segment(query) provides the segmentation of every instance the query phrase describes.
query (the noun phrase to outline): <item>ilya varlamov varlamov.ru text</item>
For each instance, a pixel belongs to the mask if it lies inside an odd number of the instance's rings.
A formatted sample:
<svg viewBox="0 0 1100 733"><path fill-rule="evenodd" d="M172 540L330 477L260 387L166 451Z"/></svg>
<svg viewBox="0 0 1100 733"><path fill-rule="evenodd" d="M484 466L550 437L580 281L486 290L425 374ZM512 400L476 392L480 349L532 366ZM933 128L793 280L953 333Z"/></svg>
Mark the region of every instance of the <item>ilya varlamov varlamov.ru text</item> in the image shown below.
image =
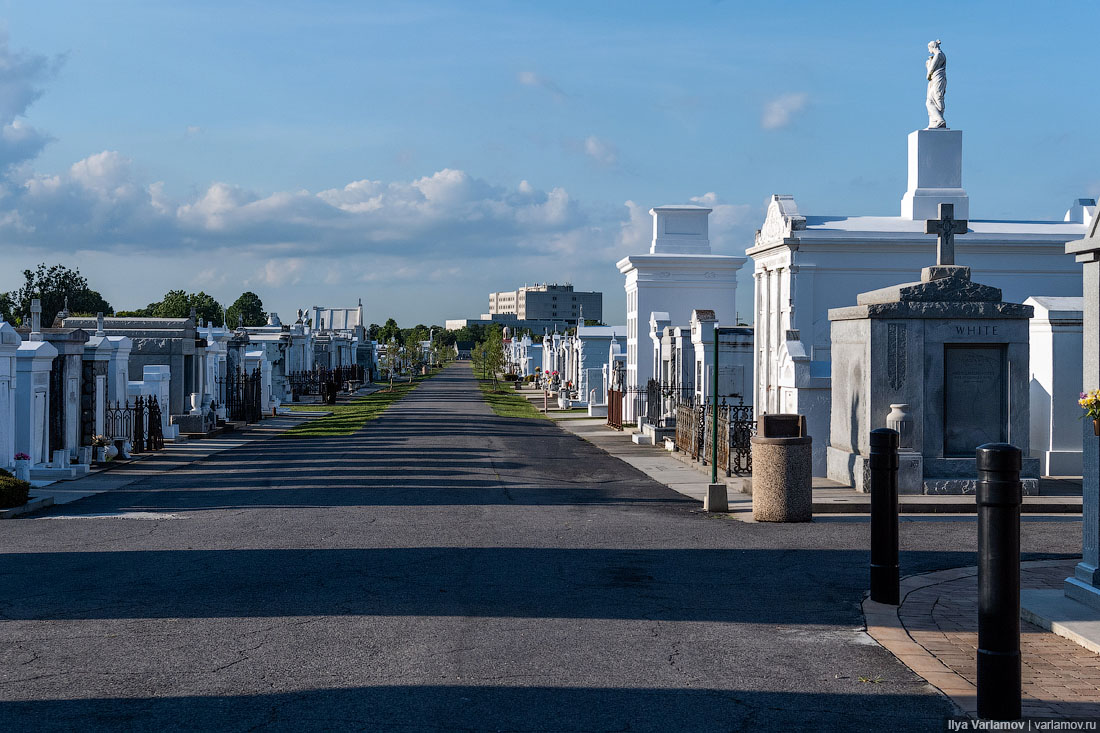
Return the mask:
<svg viewBox="0 0 1100 733"><path fill-rule="evenodd" d="M1058 720L1046 719L1007 721L954 719L948 720L947 730L953 731L1097 731L1097 721L1090 719L1062 719Z"/></svg>

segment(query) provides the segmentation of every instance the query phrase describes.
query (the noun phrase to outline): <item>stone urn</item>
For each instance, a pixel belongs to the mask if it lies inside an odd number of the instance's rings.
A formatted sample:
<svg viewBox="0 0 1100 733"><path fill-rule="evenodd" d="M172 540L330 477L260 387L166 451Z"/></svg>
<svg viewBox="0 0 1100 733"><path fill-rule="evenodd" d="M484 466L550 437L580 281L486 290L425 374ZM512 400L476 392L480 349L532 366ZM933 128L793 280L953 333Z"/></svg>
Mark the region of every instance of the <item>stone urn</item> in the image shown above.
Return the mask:
<svg viewBox="0 0 1100 733"><path fill-rule="evenodd" d="M112 460L118 456L119 452L117 446L112 444L102 449L105 453L106 460Z"/></svg>
<svg viewBox="0 0 1100 733"><path fill-rule="evenodd" d="M94 448L94 457L96 463L102 463L106 462L106 448L102 446L98 446Z"/></svg>
<svg viewBox="0 0 1100 733"><path fill-rule="evenodd" d="M28 459L15 459L14 464L15 469L14 474L16 479L29 482L30 480L30 467L31 461Z"/></svg>
<svg viewBox="0 0 1100 733"><path fill-rule="evenodd" d="M903 449L912 447L912 417L909 411L909 404L904 403L890 405L891 410L886 419L887 427L896 431L899 435L899 448Z"/></svg>

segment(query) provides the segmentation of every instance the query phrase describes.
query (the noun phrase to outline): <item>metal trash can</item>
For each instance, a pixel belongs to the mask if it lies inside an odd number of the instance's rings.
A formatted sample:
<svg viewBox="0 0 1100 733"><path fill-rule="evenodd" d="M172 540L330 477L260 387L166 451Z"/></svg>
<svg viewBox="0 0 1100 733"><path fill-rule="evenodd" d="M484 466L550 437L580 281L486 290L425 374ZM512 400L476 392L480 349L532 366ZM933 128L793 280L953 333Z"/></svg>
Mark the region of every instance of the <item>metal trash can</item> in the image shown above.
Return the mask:
<svg viewBox="0 0 1100 733"><path fill-rule="evenodd" d="M806 416L794 414L760 415L757 433L752 439L752 503L754 520L768 522L806 522L812 520L812 438L806 434Z"/></svg>

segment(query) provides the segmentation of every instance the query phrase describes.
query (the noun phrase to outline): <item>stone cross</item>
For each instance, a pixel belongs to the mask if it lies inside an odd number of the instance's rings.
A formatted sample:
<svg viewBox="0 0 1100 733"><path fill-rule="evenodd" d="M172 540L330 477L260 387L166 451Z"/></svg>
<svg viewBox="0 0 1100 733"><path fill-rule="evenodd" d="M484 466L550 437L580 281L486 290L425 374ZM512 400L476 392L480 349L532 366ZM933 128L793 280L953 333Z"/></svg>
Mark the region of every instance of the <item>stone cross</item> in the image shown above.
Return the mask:
<svg viewBox="0 0 1100 733"><path fill-rule="evenodd" d="M31 304L31 319L32 317L31 332L37 334L41 332L41 321L42 309L40 299L32 299Z"/></svg>
<svg viewBox="0 0 1100 733"><path fill-rule="evenodd" d="M926 220L926 234L937 234L937 265L954 265L954 238L956 233L965 234L968 229L968 222L964 220L954 220L953 204L939 203L939 220Z"/></svg>
<svg viewBox="0 0 1100 733"><path fill-rule="evenodd" d="M101 337L105 335L105 321L103 312L97 312L97 329L95 335Z"/></svg>

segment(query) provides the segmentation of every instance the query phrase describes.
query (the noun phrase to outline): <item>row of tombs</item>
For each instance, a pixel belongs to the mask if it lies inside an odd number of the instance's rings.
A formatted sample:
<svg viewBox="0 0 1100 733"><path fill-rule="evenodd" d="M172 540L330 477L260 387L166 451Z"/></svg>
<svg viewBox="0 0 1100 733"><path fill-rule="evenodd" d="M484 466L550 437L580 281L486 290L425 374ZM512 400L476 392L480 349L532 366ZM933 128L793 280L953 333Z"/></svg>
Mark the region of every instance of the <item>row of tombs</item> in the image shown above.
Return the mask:
<svg viewBox="0 0 1100 733"><path fill-rule="evenodd" d="M313 308L313 319L300 310L295 324L283 324L273 312L266 325L231 328L200 323L194 309L189 318L157 318L73 317L65 309L56 316L51 327L43 327L41 302L34 299L25 327L18 328L0 319L0 468L14 470L34 482L73 479L88 473L95 455L92 445L106 441L126 456L135 441L175 441L213 435L237 423L258 421L284 403L319 394L321 385L339 377L341 386L353 388L374 373L374 352L362 323L362 305L349 309Z"/></svg>
<svg viewBox="0 0 1100 733"><path fill-rule="evenodd" d="M1092 421L1081 420L1080 392L1096 388L1096 374L1085 369L1098 337L1085 314L1098 287L1083 287L1080 249L1098 227L1096 201L1078 198L1061 217L1044 221L969 218L970 196L962 186L962 131L945 129L917 130L908 136L909 184L898 216L805 215L790 195L772 195L762 224L744 257L713 253L709 236L709 207L695 205L653 207L653 238L648 252L623 258L616 264L625 281L626 325L579 327L572 333L507 339L511 368L521 375L536 374L564 407L587 406L591 414L605 414L609 393L622 400L621 418L652 439L675 420L677 402L712 400L715 339L718 343L717 395L725 403L752 405L754 414L802 414L813 439L813 474L864 488L869 431L893 423L902 428L903 490L916 493L969 493L975 484L974 448L988 442L1010 442L1023 449L1025 490L1035 492L1038 476L1081 476L1096 438ZM736 309L737 273L752 258L753 318L745 318Z"/></svg>

